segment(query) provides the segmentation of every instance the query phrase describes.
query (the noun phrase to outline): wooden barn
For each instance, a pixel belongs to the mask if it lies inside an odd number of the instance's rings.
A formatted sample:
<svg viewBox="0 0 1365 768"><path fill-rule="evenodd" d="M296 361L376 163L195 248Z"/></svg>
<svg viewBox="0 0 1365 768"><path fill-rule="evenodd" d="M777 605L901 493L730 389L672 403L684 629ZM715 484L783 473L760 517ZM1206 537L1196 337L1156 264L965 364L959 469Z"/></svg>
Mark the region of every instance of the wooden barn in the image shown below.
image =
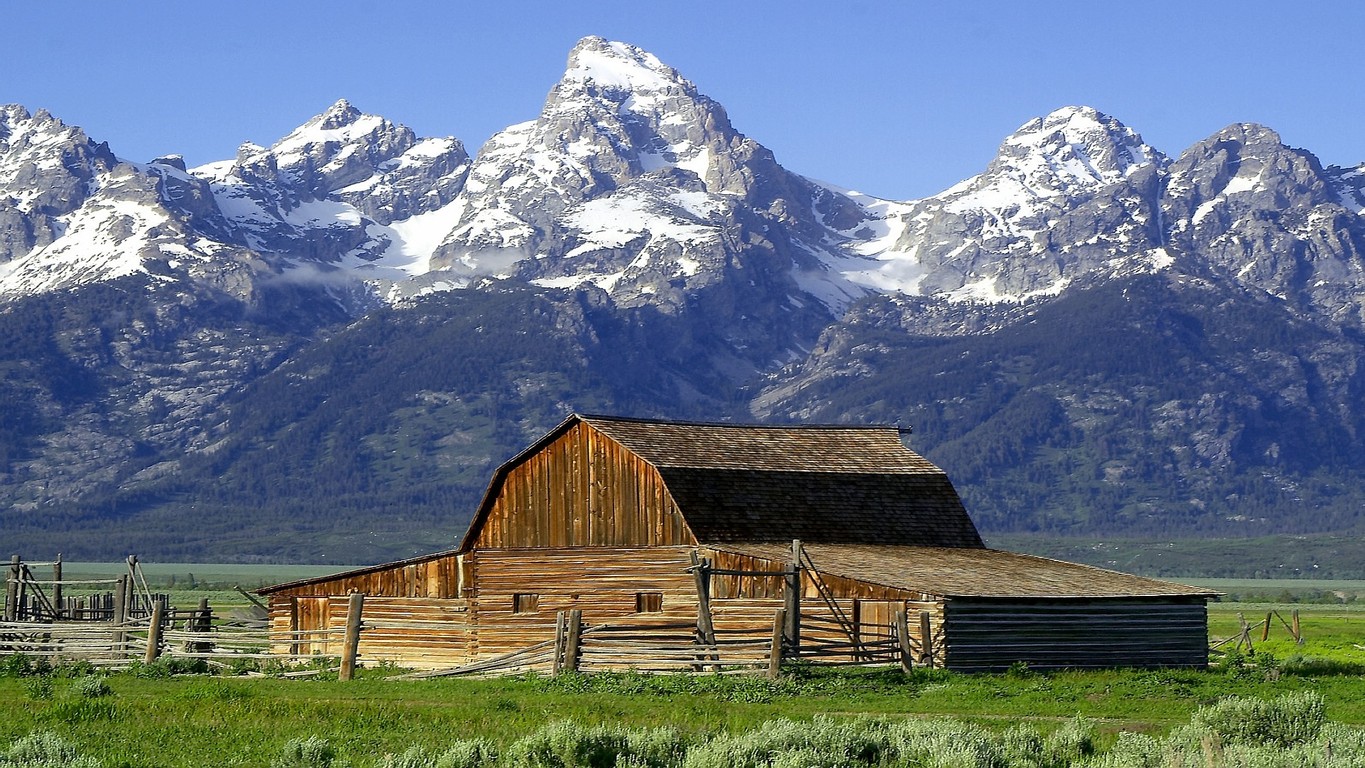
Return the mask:
<svg viewBox="0 0 1365 768"><path fill-rule="evenodd" d="M1034 667L1163 666L1201 667L1207 664L1206 590L1085 566L986 548L945 473L904 446L896 427L756 426L685 423L574 415L497 470L462 542L450 551L262 589L279 642L305 652L336 654L336 641L324 631L344 624L348 594L362 593L365 627L359 646L362 662L385 660L420 668L450 668L519 657L533 668L539 659L526 649L554 647L560 664L567 616L574 618L570 636L618 627L635 633L604 666L658 668L695 663L697 647L739 651L780 634L783 656L851 662L886 661L897 646L915 662L963 670L1001 669L1019 661ZM651 650L649 627L685 629Z"/></svg>

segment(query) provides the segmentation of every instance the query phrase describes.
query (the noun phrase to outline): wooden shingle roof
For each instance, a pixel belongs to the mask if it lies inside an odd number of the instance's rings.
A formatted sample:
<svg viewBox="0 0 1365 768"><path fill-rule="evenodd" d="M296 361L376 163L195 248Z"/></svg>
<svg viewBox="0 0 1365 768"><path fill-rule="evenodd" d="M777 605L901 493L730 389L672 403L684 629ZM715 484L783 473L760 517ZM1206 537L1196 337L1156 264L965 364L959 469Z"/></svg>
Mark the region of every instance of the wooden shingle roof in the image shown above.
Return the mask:
<svg viewBox="0 0 1365 768"><path fill-rule="evenodd" d="M655 466L699 543L746 541L804 541L834 543L869 543L951 547L982 547L981 538L944 471L904 446L896 427L701 424L583 416L581 420Z"/></svg>
<svg viewBox="0 0 1365 768"><path fill-rule="evenodd" d="M1084 565L984 548L945 548L879 545L809 544L802 542L811 564L820 572L875 584L949 598L1101 598L1164 597L1210 597L1218 593L1202 588L1156 580ZM790 545L760 542L713 545L717 549L786 563L790 558Z"/></svg>
<svg viewBox="0 0 1365 768"><path fill-rule="evenodd" d="M903 446L898 430L893 427L841 426L785 426L683 423L581 415L582 420L658 468L724 469L729 470L918 474L944 474L936 466Z"/></svg>

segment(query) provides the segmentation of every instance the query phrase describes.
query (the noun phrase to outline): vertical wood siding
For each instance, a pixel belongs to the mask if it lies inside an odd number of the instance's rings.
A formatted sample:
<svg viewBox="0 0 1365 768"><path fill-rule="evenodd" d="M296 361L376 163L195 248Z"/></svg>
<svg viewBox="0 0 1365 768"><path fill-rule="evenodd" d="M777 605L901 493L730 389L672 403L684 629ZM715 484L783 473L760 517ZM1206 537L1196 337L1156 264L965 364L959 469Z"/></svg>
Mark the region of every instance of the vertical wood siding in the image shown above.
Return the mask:
<svg viewBox="0 0 1365 768"><path fill-rule="evenodd" d="M270 593L270 598L293 596L326 596L344 595L357 592L372 596L403 597L460 598L460 570L457 555L445 554L430 559L400 563L359 574L318 581L284 589Z"/></svg>
<svg viewBox="0 0 1365 768"><path fill-rule="evenodd" d="M695 543L675 503L669 496L658 472L652 466L587 424L580 423L509 471L486 516L473 547L477 549L498 549L528 547L625 547L682 545Z"/></svg>

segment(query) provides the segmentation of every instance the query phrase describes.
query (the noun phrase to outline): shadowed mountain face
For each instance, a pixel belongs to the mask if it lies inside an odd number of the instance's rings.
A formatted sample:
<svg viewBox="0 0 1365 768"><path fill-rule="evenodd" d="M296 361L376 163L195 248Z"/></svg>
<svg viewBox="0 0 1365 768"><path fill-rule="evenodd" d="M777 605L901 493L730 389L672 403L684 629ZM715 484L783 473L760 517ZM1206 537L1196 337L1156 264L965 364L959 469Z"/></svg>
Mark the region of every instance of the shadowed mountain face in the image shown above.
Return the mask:
<svg viewBox="0 0 1365 768"><path fill-rule="evenodd" d="M234 159L190 169L176 156L135 163L44 112L0 106L0 486L0 524L19 549L88 557L375 560L454 545L492 469L571 410L696 419L913 424L916 447L949 471L982 531L1181 536L1359 530L1364 503L1356 469L1362 462L1365 171L1327 167L1260 125L1231 125L1172 159L1109 115L1069 106L1021 125L982 173L922 201L880 201L815 183L790 171L681 74L634 46L587 37L574 48L539 117L496 134L472 159L457 138L428 138L341 100L268 148L244 144Z"/></svg>

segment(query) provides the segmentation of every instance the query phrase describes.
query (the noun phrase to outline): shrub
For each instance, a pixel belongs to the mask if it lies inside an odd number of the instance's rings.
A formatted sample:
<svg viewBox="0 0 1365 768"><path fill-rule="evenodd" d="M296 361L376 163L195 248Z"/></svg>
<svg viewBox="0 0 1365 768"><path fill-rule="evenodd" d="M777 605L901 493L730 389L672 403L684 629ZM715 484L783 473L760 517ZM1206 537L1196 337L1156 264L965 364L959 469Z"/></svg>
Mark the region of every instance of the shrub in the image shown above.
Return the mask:
<svg viewBox="0 0 1365 768"><path fill-rule="evenodd" d="M1093 723L1079 716L1070 720L1045 738L1044 745L1045 765L1056 766L1068 766L1094 754L1095 748Z"/></svg>
<svg viewBox="0 0 1365 768"><path fill-rule="evenodd" d="M742 734L717 736L710 741L687 752L683 765L687 768L764 768L775 765L794 766L805 760L808 768L840 768L864 765L875 765L887 751L890 743L885 722L868 719L837 720L819 717L810 722L798 722L784 719L765 722L757 729Z"/></svg>
<svg viewBox="0 0 1365 768"><path fill-rule="evenodd" d="M1269 701L1252 698L1231 697L1197 711L1192 722L1197 727L1203 727L1216 734L1226 744L1274 746L1286 747L1304 743L1316 737L1326 721L1324 701L1321 695L1313 692L1299 692L1287 694Z"/></svg>
<svg viewBox="0 0 1365 768"><path fill-rule="evenodd" d="M32 657L22 653L16 653L0 658L0 677L19 677L46 676L52 673L52 665L46 657Z"/></svg>
<svg viewBox="0 0 1365 768"><path fill-rule="evenodd" d="M1115 743L1108 752L1087 759L1077 764L1086 768L1167 768L1171 766L1182 766L1187 763L1180 756L1179 751L1149 735L1123 731L1117 735ZM1202 757L1194 764L1203 765Z"/></svg>
<svg viewBox="0 0 1365 768"><path fill-rule="evenodd" d="M276 758L271 761L270 768L342 768L343 763L337 763L335 751L326 739L316 736L291 739Z"/></svg>
<svg viewBox="0 0 1365 768"><path fill-rule="evenodd" d="M48 732L36 732L15 741L6 754L0 757L0 768L98 768L99 763L92 758L79 755L75 747L54 733Z"/></svg>
<svg viewBox="0 0 1365 768"><path fill-rule="evenodd" d="M24 680L24 688L26 693L31 699L38 700L49 700L53 698L54 692L53 680L50 676L44 675L43 676L31 677Z"/></svg>
<svg viewBox="0 0 1365 768"><path fill-rule="evenodd" d="M498 752L491 742L480 740L461 740L455 742L437 757L433 763L433 768L482 768L493 765L498 760Z"/></svg>
<svg viewBox="0 0 1365 768"><path fill-rule="evenodd" d="M93 675L80 678L74 686L74 691L81 697L91 699L112 695L112 689L106 680L102 677Z"/></svg>
<svg viewBox="0 0 1365 768"><path fill-rule="evenodd" d="M400 754L386 754L378 764L379 768L434 768L434 758L430 757L419 747L414 746Z"/></svg>
<svg viewBox="0 0 1365 768"><path fill-rule="evenodd" d="M1004 751L988 733L978 727L951 719L937 720L912 720L891 724L890 729L890 746L901 764L917 766L933 766L937 768L995 768L1007 765Z"/></svg>
<svg viewBox="0 0 1365 768"><path fill-rule="evenodd" d="M585 727L570 721L556 721L513 743L508 750L508 758L513 766L528 768L612 768L619 754L625 752L626 739L621 731L603 726Z"/></svg>

